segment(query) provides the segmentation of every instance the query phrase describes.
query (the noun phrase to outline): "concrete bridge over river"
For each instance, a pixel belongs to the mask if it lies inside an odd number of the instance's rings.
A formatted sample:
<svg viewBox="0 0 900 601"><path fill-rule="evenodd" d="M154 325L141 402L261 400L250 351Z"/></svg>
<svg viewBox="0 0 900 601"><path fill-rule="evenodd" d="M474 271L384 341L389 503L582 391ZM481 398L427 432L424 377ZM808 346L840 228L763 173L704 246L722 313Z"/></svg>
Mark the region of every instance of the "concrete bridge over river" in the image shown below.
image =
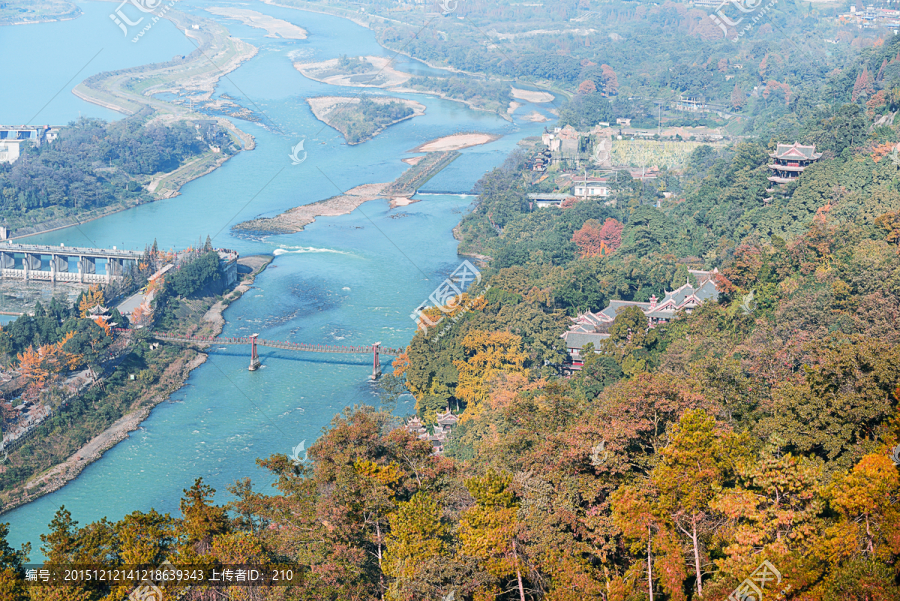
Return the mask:
<svg viewBox="0 0 900 601"><path fill-rule="evenodd" d="M95 284L106 283L124 275L128 267L128 262L138 262L143 256L143 252L126 250L74 247L0 243L0 276L4 279ZM97 273L97 261L105 265L105 273Z"/></svg>

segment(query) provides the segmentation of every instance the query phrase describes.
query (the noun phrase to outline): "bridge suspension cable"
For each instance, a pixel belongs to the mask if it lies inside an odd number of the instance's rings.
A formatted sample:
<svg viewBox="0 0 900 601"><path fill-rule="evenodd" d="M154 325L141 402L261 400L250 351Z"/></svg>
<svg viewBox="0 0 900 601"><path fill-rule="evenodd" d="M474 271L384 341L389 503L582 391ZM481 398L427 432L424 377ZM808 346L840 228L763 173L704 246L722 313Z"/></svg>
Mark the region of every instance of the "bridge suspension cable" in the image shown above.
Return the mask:
<svg viewBox="0 0 900 601"><path fill-rule="evenodd" d="M207 345L251 345L251 362L250 371L255 371L260 365L256 347L261 346L285 350L334 354L373 354L373 374L372 379L376 379L381 374L379 355L400 356L405 350L381 346L381 342L363 346L343 346L319 344L293 343L295 342L266 340L258 338L258 333L245 337L213 337L180 335L149 331L149 336L155 339L168 342L180 342ZM131 334L140 330L120 328L113 328L117 333Z"/></svg>

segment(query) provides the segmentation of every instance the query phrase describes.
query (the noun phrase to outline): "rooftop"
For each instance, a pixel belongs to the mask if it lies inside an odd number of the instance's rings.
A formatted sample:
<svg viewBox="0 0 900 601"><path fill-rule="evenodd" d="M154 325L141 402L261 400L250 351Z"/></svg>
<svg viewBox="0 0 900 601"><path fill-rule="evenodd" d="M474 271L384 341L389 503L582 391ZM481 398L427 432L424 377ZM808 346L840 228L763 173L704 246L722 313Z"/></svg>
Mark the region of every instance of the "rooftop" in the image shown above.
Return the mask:
<svg viewBox="0 0 900 601"><path fill-rule="evenodd" d="M770 157L780 159L811 160L816 160L822 156L822 153L815 153L815 145L806 146L795 142L791 145L778 143L775 153L770 154Z"/></svg>

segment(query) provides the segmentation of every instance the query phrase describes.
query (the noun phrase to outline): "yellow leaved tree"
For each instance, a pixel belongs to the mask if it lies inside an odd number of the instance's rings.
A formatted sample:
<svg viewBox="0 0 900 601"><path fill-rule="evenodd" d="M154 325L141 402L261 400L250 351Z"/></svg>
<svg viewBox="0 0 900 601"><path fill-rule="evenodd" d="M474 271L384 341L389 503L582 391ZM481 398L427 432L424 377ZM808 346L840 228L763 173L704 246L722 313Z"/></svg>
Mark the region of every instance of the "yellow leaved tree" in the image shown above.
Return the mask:
<svg viewBox="0 0 900 601"><path fill-rule="evenodd" d="M98 284L90 287L88 291L85 292L79 305L81 317L88 317L90 309L97 306L102 306L105 302L103 293Z"/></svg>
<svg viewBox="0 0 900 601"><path fill-rule="evenodd" d="M467 406L463 418L468 419L474 418L481 410L484 402L488 399L492 381L502 374L523 373L526 356L522 350L521 337L505 331L497 331L491 332L476 330L466 336L462 343L468 359L453 361L459 373L455 396L466 402Z"/></svg>
<svg viewBox="0 0 900 601"><path fill-rule="evenodd" d="M37 350L30 346L22 353L18 354L19 366L19 371L35 388L41 388L53 376L77 368L83 361L83 357L76 353L70 353L64 349L66 343L74 337L74 332L69 332L57 343L40 346Z"/></svg>

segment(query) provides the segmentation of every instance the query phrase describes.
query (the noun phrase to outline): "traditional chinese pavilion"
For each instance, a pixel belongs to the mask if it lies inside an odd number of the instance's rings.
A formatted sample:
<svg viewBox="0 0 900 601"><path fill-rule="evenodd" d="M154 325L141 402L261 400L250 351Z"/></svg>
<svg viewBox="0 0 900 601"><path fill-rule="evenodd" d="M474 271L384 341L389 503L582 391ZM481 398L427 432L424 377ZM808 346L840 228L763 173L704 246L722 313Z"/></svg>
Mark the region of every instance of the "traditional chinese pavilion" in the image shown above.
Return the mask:
<svg viewBox="0 0 900 601"><path fill-rule="evenodd" d="M804 169L819 159L823 153L815 153L815 145L805 146L796 142L791 145L783 144L778 144L776 152L769 155L774 161L767 166L773 173L767 180L779 184L786 184L798 178Z"/></svg>

